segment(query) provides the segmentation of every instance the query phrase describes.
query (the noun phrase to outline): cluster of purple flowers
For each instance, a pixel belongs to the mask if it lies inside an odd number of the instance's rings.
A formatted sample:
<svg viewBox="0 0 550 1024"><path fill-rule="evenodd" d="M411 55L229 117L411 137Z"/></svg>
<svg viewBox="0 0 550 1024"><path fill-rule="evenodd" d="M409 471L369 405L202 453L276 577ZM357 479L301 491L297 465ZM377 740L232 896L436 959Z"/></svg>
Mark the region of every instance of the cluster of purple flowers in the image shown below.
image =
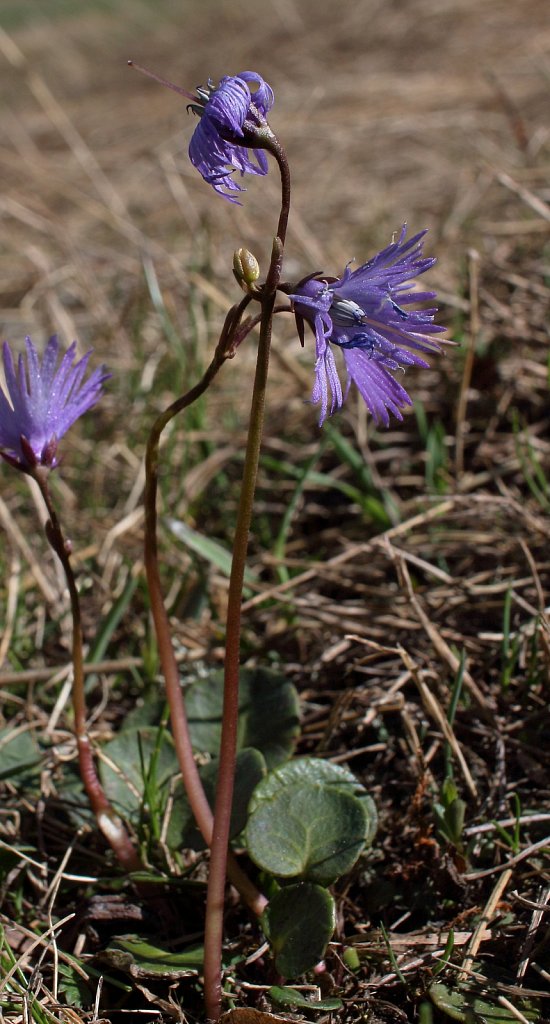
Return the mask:
<svg viewBox="0 0 550 1024"><path fill-rule="evenodd" d="M434 324L435 307L418 310L418 304L435 299L435 293L415 291L410 283L434 264L435 259L423 257L422 248L425 230L407 240L404 225L399 238L353 272L347 266L340 280L333 280L315 275L297 285L290 295L300 337L304 340L304 320L313 328L316 345L315 379L311 397L312 403L320 403L320 424L342 405L352 381L356 384L375 422L388 426L390 413L402 420L401 410L411 404L410 396L394 374L412 365L427 367L428 363L418 353L429 354L440 350L433 337L445 329ZM246 140L247 128L264 124L265 118L273 103L273 92L260 76L251 72L243 72L236 76L223 78L216 89L210 82L207 89L197 91L200 102L191 106L201 118L192 138L189 151L191 160L209 184L231 201L236 201L227 191L242 190L232 177L235 170L245 173L264 174L268 171L265 154L254 148L255 165L240 140ZM346 382L343 390L334 355L334 347L341 349L346 371ZM248 82L256 83L256 93L250 93Z"/></svg>
<svg viewBox="0 0 550 1024"><path fill-rule="evenodd" d="M339 280L316 274L286 289L296 318L298 332L303 344L305 322L314 331L316 354L311 402L320 405L320 424L342 405L353 381L376 422L388 426L390 414L402 420L402 410L412 401L396 375L409 366L429 366L423 357L440 350L433 337L444 329L434 324L435 306L419 309L420 304L434 300L435 292L414 290L412 282L436 261L423 255L424 230L407 240L405 225L397 239L353 272L348 264ZM58 363L59 345L56 336L49 339L41 362L31 340L26 338L26 359L20 354L16 370L9 345L4 342L3 355L7 395L0 389L0 455L25 472L39 465L52 468L57 464L57 443L76 419L97 401L108 375L101 366L84 383L90 352L75 363L76 343L72 344ZM200 117L189 146L189 158L207 183L230 202L239 202L232 193L244 191L234 178L235 172L264 175L269 171L266 155L261 145L262 133L270 130L266 119L275 99L271 88L258 73L245 71L198 89L189 107ZM347 377L343 387L334 355L339 348Z"/></svg>

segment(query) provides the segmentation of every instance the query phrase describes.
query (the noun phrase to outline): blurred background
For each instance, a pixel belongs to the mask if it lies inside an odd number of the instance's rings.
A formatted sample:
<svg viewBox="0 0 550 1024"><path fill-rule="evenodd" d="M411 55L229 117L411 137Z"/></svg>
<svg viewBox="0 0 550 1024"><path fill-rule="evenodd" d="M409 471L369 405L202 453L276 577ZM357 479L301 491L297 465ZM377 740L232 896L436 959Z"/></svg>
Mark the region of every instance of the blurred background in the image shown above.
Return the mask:
<svg viewBox="0 0 550 1024"><path fill-rule="evenodd" d="M508 197L497 173L518 171L522 182L529 183L528 167L548 154L548 110L550 27L545 0L452 0L362 0L336 5L325 0L285 0L261 10L245 2L126 2L71 3L66 0L3 0L0 17L3 32L0 60L2 94L3 332L15 338L28 329L57 330L102 350L104 332L114 332L120 356L133 293L143 278L143 253L154 261L160 283L181 307L189 286L189 269L207 266L214 283L234 294L229 271L233 249L245 243L265 259L277 209L277 176L248 181L242 209L215 197L187 161L186 151L195 122L183 99L126 68L131 57L186 88L245 69L256 69L273 85L277 100L270 120L287 148L294 179L293 206L286 273L337 272L351 258L362 260L385 244L405 219L413 231L429 227L427 247L440 258L431 279L447 293L461 287L465 250L507 230L500 218L520 218L521 208L506 210Z"/></svg>
<svg viewBox="0 0 550 1024"><path fill-rule="evenodd" d="M141 456L154 413L196 380L208 360L227 309L239 296L231 272L233 249L244 244L265 265L278 212L278 174L246 179L242 207L228 203L205 184L186 158L195 119L182 98L127 67L129 57L188 89L245 69L258 70L276 90L271 122L288 151L295 188L283 277L296 279L316 270L339 275L349 260L366 261L407 221L411 233L427 227L426 253L439 259L425 281L439 293L440 319L459 346L471 341L471 260L475 259L482 322L475 325L477 356L469 399L471 452L485 467L495 454L483 454L484 432L494 413L532 399L545 380L547 287L544 255L548 241L550 26L545 0L410 0L363 0L335 5L327 0L284 0L262 8L238 0L72 3L67 0L3 0L0 12L0 79L2 89L0 295L1 334L18 347L29 332L39 347L54 330L107 363L113 375L106 399L65 438L66 464L58 479L76 537L90 544L91 527L78 512L84 503L112 556L112 529L122 516L128 528L117 533L121 561L140 552ZM312 381L313 344L301 351L290 316L276 323L266 446L272 457L304 465L315 451L332 478L355 472L329 430L348 440L378 481L394 491L378 526L396 520L398 503L431 486L449 487L452 457L464 356L455 349L432 361L433 370L409 372L406 383L418 402L404 429L372 432L363 405L352 392L343 412L320 435L316 411L307 404ZM250 341L219 377L206 399L175 426L166 464L175 456L177 472L166 470L165 505L201 529L224 535L233 507L246 421L254 344ZM356 509L322 500L315 508L318 537L333 515L357 528ZM283 515L272 494L281 473L265 478L269 541L272 514ZM4 493L19 508L20 480L2 470ZM531 340L539 347L531 359L521 349Z"/></svg>

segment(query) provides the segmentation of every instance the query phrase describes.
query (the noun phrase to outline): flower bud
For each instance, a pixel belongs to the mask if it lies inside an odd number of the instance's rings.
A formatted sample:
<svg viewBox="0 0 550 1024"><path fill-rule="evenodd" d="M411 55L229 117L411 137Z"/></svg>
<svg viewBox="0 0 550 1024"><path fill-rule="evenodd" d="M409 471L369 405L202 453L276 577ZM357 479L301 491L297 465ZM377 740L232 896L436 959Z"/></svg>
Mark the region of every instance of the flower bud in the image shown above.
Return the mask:
<svg viewBox="0 0 550 1024"><path fill-rule="evenodd" d="M248 250L244 248L240 248L234 252L233 261L233 268L234 274L238 282L245 291L248 291L258 279L260 275L260 270L258 262L254 255Z"/></svg>

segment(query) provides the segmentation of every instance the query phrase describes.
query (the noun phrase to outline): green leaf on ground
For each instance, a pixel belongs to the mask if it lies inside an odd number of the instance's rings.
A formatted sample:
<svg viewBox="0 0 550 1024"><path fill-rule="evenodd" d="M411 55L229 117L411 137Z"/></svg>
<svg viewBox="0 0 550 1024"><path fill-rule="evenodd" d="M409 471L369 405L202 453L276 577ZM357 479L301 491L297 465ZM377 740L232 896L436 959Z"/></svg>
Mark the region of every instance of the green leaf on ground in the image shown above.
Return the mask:
<svg viewBox="0 0 550 1024"><path fill-rule="evenodd" d="M97 957L104 963L137 979L160 977L165 980L172 980L195 975L201 971L203 966L203 946L193 946L178 952L172 952L137 937L125 936L113 938L106 949Z"/></svg>
<svg viewBox="0 0 550 1024"><path fill-rule="evenodd" d="M442 982L436 982L430 986L429 995L436 1007L452 1019L467 1024L508 1024L518 1020L518 1015L498 1003L498 994L495 992L494 1001L490 999L490 993L484 993L482 998L474 989L470 981L461 983L457 982L452 986ZM514 1006L528 1021L536 1021L540 1015L527 1000L513 999Z"/></svg>
<svg viewBox="0 0 550 1024"><path fill-rule="evenodd" d="M33 734L29 731L16 731L11 728L0 730L0 780L11 780L18 777L23 784L28 785L39 778L42 758L41 750Z"/></svg>
<svg viewBox="0 0 550 1024"><path fill-rule="evenodd" d="M238 748L252 747L262 752L269 770L285 761L291 755L299 730L299 705L296 689L284 676L271 670L260 668L243 668L240 674ZM212 672L206 679L193 682L186 691L185 696L190 731L194 749L199 752L207 752L214 756L218 755L221 730L223 699L223 672Z"/></svg>
<svg viewBox="0 0 550 1024"><path fill-rule="evenodd" d="M337 998L329 998L317 1000L308 999L303 993L293 988L286 986L272 986L267 993L268 997L277 1005L285 1007L294 1007L308 1010L329 1012L336 1011L342 1008L343 1004L342 1000Z"/></svg>
<svg viewBox="0 0 550 1024"><path fill-rule="evenodd" d="M376 807L372 798L354 775L347 767L335 765L323 758L296 758L279 768L272 770L254 793L249 807L250 814L264 801L269 801L279 792L293 784L307 784L322 785L324 789L333 788L358 798L363 805L367 816L367 831L365 837L365 844L370 846L376 833L378 822Z"/></svg>
<svg viewBox="0 0 550 1024"><path fill-rule="evenodd" d="M238 752L230 830L230 839L234 838L241 833L246 824L251 793L266 773L265 759L258 750L250 748ZM198 829L182 784L178 782L174 797L166 839L169 847L175 849L183 847L198 850L205 849L205 843ZM214 806L219 761L215 760L200 767L199 772L210 806Z"/></svg>
<svg viewBox="0 0 550 1024"><path fill-rule="evenodd" d="M335 906L333 898L327 890L315 884L305 882L287 886L279 890L271 900L262 917L262 925L273 949L277 971L285 977L297 977L314 967L323 956L335 928Z"/></svg>
<svg viewBox="0 0 550 1024"><path fill-rule="evenodd" d="M124 729L102 749L109 761L101 763L101 776L106 792L116 809L127 819L136 824L147 809L144 805L148 797L154 804L154 810L159 818L163 818L170 798L172 803L166 837L170 849L191 848L197 850L203 849L205 845L194 819L180 775L179 766L172 736L166 729L145 727L138 729ZM234 838L242 831L246 823L248 806L252 792L266 772L265 759L259 751L250 748L238 752L230 837ZM199 773L212 808L214 803L218 766L216 759L199 767ZM153 757L157 758L154 778L146 782L145 774L150 768Z"/></svg>
<svg viewBox="0 0 550 1024"><path fill-rule="evenodd" d="M104 787L109 798L119 813L130 820L135 821L141 812L145 789L145 780L144 775L148 770L154 755L157 759L155 776L153 784L159 805L165 802L164 791L167 797L171 778L179 773L179 766L172 736L166 729L161 729L151 726L138 729L122 729L116 737L103 747L103 753L110 763L102 761L100 770Z"/></svg>
<svg viewBox="0 0 550 1024"><path fill-rule="evenodd" d="M270 773L256 787L249 806L249 818L245 832L246 845L252 859L265 870L281 878L297 877L327 886L337 878L349 871L366 845L372 841L376 827L376 812L371 798L350 772L321 760L301 758L288 763Z"/></svg>

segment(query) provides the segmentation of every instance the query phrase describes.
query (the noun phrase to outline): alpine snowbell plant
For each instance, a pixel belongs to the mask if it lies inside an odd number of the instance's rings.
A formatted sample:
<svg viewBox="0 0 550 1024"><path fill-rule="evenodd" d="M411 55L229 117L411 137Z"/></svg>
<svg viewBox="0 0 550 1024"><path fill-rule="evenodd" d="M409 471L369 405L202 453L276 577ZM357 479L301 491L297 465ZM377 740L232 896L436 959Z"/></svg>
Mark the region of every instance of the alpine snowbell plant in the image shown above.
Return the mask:
<svg viewBox="0 0 550 1024"><path fill-rule="evenodd" d="M294 284L280 281L290 204L290 174L285 152L266 119L275 102L272 88L255 72L245 71L190 93L159 79L192 100L188 108L200 119L189 146L189 158L209 186L231 203L244 189L234 175L268 173L267 153L276 159L281 181L281 204L266 281L260 283L257 259L244 248L236 249L233 270L246 297L229 310L211 365L200 382L155 421L147 448L145 501L146 513L145 557L151 601L180 767L191 807L210 852L203 965L207 1016L217 1020L221 1013L221 969L224 889L227 873L251 908L262 915L263 928L273 944L276 966L282 974L301 974L321 957L334 927L334 903L324 887L350 867L375 833L376 812L369 796L349 773L312 760L291 762L287 769L275 766L256 787L250 801L245 835L249 856L259 867L281 879L298 878L298 884L283 886L269 904L240 870L229 850L238 735L241 607L244 574L262 436L272 325L275 312L294 312L300 339L305 344L305 322L311 327L315 341L313 403L320 403L320 423L342 406L351 382L355 383L376 423L389 424L390 413L399 419L411 399L398 378L407 366L428 366L424 356L439 351L433 336L442 330L433 323L435 308L419 310L415 307L434 298L434 292L415 292L412 282L435 262L422 254L423 231L407 240L405 227L386 249L354 271L347 267L338 279L315 273ZM206 390L218 370L259 323L259 335L246 452L234 541L226 624L222 725L213 816L195 762L184 697L162 597L156 545L156 499L160 435L170 419ZM299 902L303 908L303 933L299 941L285 929L289 914L300 917ZM347 378L343 390L334 356L335 348L342 352ZM295 951L314 932L305 961ZM260 306L258 315L245 315L252 301ZM287 297L289 305L275 306L277 293ZM296 849L310 851L296 861ZM304 834L295 834L300 819Z"/></svg>
<svg viewBox="0 0 550 1024"><path fill-rule="evenodd" d="M153 423L145 452L145 563L151 608L170 713L173 742L190 812L210 853L204 941L204 992L208 1018L218 1020L222 1011L222 953L224 897L227 876L262 923L280 976L296 977L313 968L322 957L334 929L335 904L328 887L351 867L376 833L376 810L368 793L347 769L313 758L290 759L298 729L297 695L289 682L270 670L240 668L242 593L262 437L273 320L278 315L294 315L300 342L310 347L312 368L311 402L318 407L320 424L341 408L351 385L356 386L376 424L389 425L391 415L400 421L411 401L402 381L407 370L428 365L426 357L438 352L433 291L416 290L416 281L435 261L423 255L424 230L408 238L405 225L385 249L355 269L348 265L339 278L315 272L296 282L281 279L291 193L289 168L284 149L267 120L275 102L271 86L256 72L244 71L188 92L136 64L132 65L188 99L188 110L198 118L189 146L189 160L217 195L234 204L244 195L243 176L266 176L273 158L281 180L281 202L265 279L252 252L238 246L232 268L242 293L227 315L210 365L191 390L177 398ZM157 498L161 435L170 421L204 393L224 364L235 356L258 327L256 364L228 591L223 680L212 677L183 687L164 601L157 545ZM73 612L74 719L82 779L100 827L126 871L140 868L142 858L109 800L109 774L99 781L86 729L80 607L70 557L48 489L49 472L58 465L58 443L70 426L99 399L107 375L101 367L85 379L90 353L75 363L74 343L58 362L59 346L55 337L48 342L41 362L30 340L16 370L9 345L3 346L7 395L0 393L0 447L5 460L37 481L48 510L47 535L64 568ZM194 732L201 713L207 730L220 714L221 732L208 750L213 762L199 769L195 756L207 743ZM242 867L229 845L237 837L272 896L269 901ZM239 686L249 707L257 708L255 732L247 718L246 749L238 750L241 732ZM239 807L232 808L236 771L239 778ZM122 804L113 791L111 801Z"/></svg>
<svg viewBox="0 0 550 1024"><path fill-rule="evenodd" d="M122 821L112 808L97 774L87 731L84 680L83 643L79 595L70 559L71 546L64 536L49 488L49 474L58 464L58 442L76 420L93 406L101 396L103 383L111 376L101 367L93 371L85 382L90 352L75 363L76 341L65 351L58 366L59 346L57 336L49 338L41 361L30 338L26 338L26 362L23 354L19 355L16 371L9 343L3 343L3 364L8 396L0 388L0 453L6 462L32 477L37 483L49 516L45 528L47 539L62 564L70 597L73 625L72 651L73 663L73 681L72 692L74 724L81 778L99 827L114 850L121 864L128 870L136 870L142 864Z"/></svg>

